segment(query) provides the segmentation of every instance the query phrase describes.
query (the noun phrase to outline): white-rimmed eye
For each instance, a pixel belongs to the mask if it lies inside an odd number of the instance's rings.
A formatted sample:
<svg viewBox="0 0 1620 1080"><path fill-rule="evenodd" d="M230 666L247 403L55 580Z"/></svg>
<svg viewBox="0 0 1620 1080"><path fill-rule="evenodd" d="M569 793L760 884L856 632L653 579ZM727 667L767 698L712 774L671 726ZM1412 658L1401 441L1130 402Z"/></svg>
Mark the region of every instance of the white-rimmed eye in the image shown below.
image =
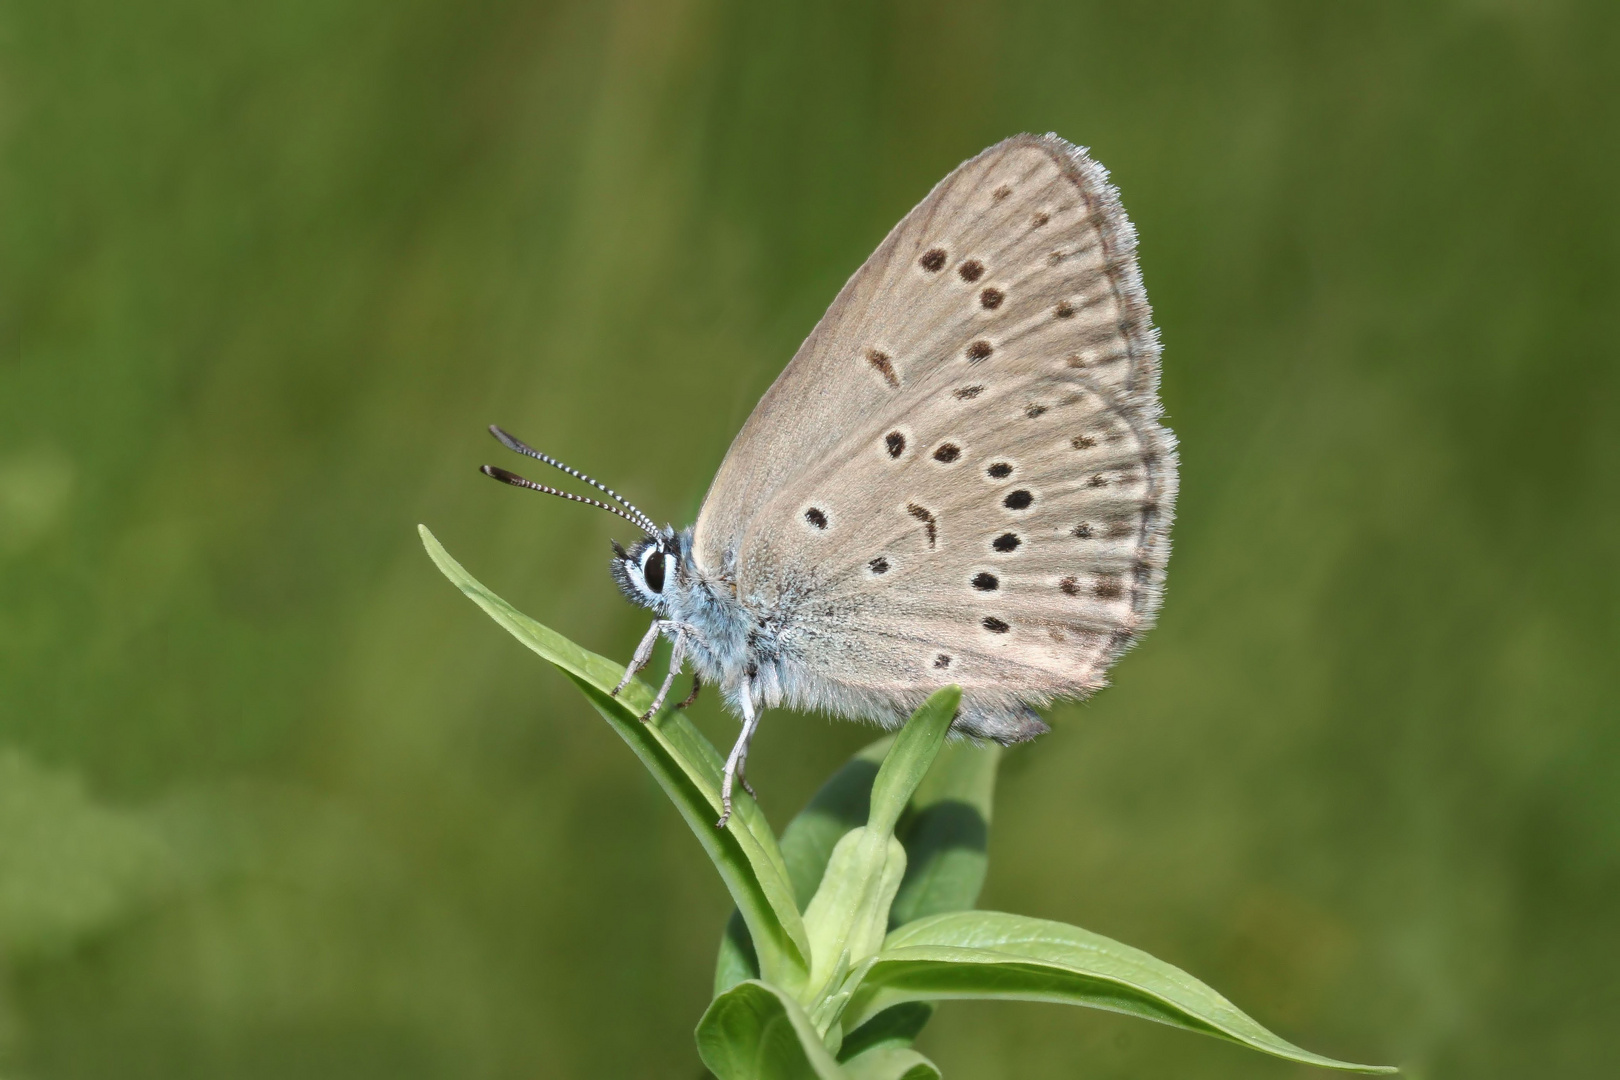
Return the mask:
<svg viewBox="0 0 1620 1080"><path fill-rule="evenodd" d="M644 554L641 569L642 575L648 589L655 594L661 594L665 583L666 570L664 553L656 548L651 548Z"/></svg>

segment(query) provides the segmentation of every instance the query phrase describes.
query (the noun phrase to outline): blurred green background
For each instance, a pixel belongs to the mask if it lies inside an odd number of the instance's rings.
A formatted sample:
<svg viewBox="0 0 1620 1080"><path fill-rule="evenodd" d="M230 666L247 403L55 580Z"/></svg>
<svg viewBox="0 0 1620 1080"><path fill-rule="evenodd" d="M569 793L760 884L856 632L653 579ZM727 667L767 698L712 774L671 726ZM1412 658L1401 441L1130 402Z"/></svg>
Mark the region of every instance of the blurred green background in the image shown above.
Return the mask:
<svg viewBox="0 0 1620 1080"><path fill-rule="evenodd" d="M5 1077L697 1077L692 1037L728 902L707 861L641 768L564 680L491 624L432 569L413 530L425 521L473 572L533 615L608 656L627 656L644 625L605 573L616 518L497 487L473 469L506 458L483 430L495 421L616 485L658 518L687 523L732 435L844 280L899 217L957 162L1012 132L1054 130L1093 149L1122 187L1166 346L1164 399L1183 448L1183 491L1163 621L1092 703L1055 710L1055 732L1007 759L984 905L1070 921L1141 946L1200 975L1285 1036L1337 1057L1405 1063L1414 1077L1609 1076L1620 1046L1620 732L1616 726L1620 504L1620 8L1606 0L1183 4L587 2L14 0L0 9L0 1069ZM944 1008L922 1043L953 1078L1304 1077L1307 1070L1135 1020L1053 1006L956 1004ZM757 742L751 772L779 826L869 730L774 713ZM709 698L696 715L717 742L735 730Z"/></svg>

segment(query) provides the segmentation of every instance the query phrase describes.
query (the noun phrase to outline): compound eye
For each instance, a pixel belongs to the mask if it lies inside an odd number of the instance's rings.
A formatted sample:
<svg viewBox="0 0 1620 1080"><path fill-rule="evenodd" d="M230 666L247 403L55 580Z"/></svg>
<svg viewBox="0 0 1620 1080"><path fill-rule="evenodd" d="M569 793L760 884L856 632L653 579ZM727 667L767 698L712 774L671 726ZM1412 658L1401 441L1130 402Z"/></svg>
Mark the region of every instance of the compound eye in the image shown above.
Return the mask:
<svg viewBox="0 0 1620 1080"><path fill-rule="evenodd" d="M642 568L643 577L650 591L656 594L661 594L665 583L665 554L655 549L647 553Z"/></svg>

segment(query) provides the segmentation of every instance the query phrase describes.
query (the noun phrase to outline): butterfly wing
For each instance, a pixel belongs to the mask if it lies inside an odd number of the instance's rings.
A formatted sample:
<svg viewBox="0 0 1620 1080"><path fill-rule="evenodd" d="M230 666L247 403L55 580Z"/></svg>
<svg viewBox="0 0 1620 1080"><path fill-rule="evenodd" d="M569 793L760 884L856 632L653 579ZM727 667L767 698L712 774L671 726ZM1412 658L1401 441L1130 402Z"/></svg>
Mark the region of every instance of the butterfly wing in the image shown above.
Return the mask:
<svg viewBox="0 0 1620 1080"><path fill-rule="evenodd" d="M962 729L1012 742L1045 730L1026 705L1097 689L1110 663L1150 624L1159 604L1176 483L1173 437L1158 422L1158 346L1135 260L1135 235L1101 166L1060 138L1025 136L1009 139L960 166L900 222L844 289L738 434L706 498L694 535L694 557L703 572L733 584L744 607L773 631L772 689L796 706L888 721L900 718L934 688L954 681L964 688Z"/></svg>

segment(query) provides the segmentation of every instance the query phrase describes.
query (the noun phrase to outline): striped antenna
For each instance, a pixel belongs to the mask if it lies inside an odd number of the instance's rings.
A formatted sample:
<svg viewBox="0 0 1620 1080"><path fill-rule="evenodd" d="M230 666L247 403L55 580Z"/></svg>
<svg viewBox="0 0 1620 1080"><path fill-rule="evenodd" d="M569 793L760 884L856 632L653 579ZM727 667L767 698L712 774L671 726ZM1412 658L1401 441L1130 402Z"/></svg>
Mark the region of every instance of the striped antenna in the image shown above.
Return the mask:
<svg viewBox="0 0 1620 1080"><path fill-rule="evenodd" d="M594 506L619 516L639 528L648 529L645 524L616 507L604 502L562 491L552 487L531 481L519 475L495 466L484 465L479 468L482 473L503 483Z"/></svg>
<svg viewBox="0 0 1620 1080"><path fill-rule="evenodd" d="M552 466L594 487L628 510L627 514L611 506L592 500L575 496L526 481L518 485L555 494L578 501L589 503L614 512L642 528L650 535L659 535L659 530L648 516L614 491L591 477L524 443L495 425L490 425L489 430L494 437L509 449ZM486 466L485 473L508 483L514 482L504 478L517 476L504 470L496 470L504 476L498 476Z"/></svg>

